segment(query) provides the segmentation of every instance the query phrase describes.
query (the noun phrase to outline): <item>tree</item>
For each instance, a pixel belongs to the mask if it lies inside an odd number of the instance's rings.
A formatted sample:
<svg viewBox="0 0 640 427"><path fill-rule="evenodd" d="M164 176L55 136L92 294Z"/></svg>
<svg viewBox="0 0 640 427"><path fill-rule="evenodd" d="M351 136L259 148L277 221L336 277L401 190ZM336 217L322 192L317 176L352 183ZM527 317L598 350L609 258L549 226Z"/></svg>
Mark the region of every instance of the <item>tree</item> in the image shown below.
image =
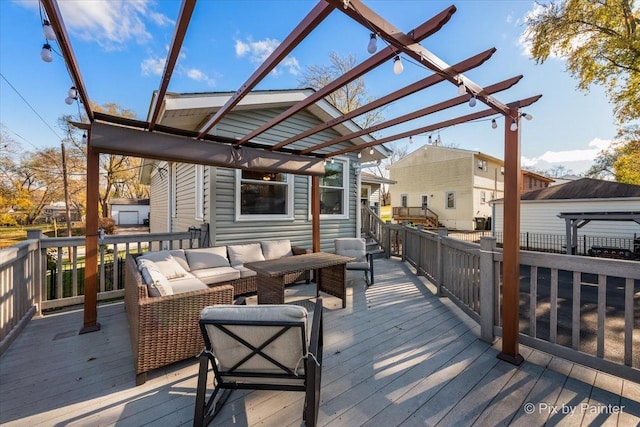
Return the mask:
<svg viewBox="0 0 640 427"><path fill-rule="evenodd" d="M110 216L109 205L111 199L115 197L144 198L149 196L148 187L138 183L138 173L142 160L134 157L111 154L101 154L100 159L100 188L99 201L102 217L106 218ZM67 141L81 151L86 159L86 148L83 144L78 130L72 129L68 122L73 118L69 116L64 116L59 120L68 136ZM115 103L108 103L101 106L92 103L92 110L118 116L134 118L136 113Z"/></svg>
<svg viewBox="0 0 640 427"><path fill-rule="evenodd" d="M397 141L387 144L387 147L392 151L391 155L374 165L369 166L367 170L371 171L374 175L386 178L389 178L389 167L409 154L407 145L400 145ZM386 206L390 204L390 190L388 185L383 184L380 189L380 202L381 206Z"/></svg>
<svg viewBox="0 0 640 427"><path fill-rule="evenodd" d="M309 87L318 90L353 68L357 62L355 55L349 55L345 57L341 57L333 51L329 56L330 61L330 65L311 65L304 71L301 78L298 83L300 87ZM343 114L354 110L369 103L373 100L368 94L363 76L329 94L326 99ZM366 128L376 124L382 122L383 118L381 109L376 109L355 118L354 121L363 128Z"/></svg>
<svg viewBox="0 0 640 427"><path fill-rule="evenodd" d="M567 62L567 71L579 80L578 86L580 90L587 91L592 84L603 85L614 107L614 113L621 124L640 118L640 9L633 10L633 2L629 0L554 0L546 2L538 3L539 7L534 14L527 18L525 36L531 43L531 55L538 63L542 63L552 55L562 56Z"/></svg>
<svg viewBox="0 0 640 427"><path fill-rule="evenodd" d="M612 178L619 182L640 185L640 126L634 125L623 128L619 133L617 138L606 150L602 150L594 162L591 168L587 171L587 175L593 178L605 179Z"/></svg>

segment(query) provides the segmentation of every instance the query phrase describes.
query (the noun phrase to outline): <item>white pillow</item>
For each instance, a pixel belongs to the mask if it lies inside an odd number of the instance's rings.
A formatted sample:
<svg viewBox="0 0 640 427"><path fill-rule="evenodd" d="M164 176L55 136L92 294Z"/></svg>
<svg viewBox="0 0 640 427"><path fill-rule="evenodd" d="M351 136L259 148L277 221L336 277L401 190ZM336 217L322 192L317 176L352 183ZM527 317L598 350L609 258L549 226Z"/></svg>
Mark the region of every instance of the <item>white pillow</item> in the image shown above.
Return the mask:
<svg viewBox="0 0 640 427"><path fill-rule="evenodd" d="M262 261L266 260L263 255L260 243L252 243L254 244L236 245L231 245L227 247L230 262L232 267L238 265L242 265L249 262Z"/></svg>
<svg viewBox="0 0 640 427"><path fill-rule="evenodd" d="M287 256L293 256L290 240L261 241L263 255L266 260L278 259Z"/></svg>
<svg viewBox="0 0 640 427"><path fill-rule="evenodd" d="M202 248L185 250L186 257L188 261L190 269L193 270L222 267L229 267L230 265L227 256L227 250L226 246L220 246L218 247Z"/></svg>
<svg viewBox="0 0 640 427"><path fill-rule="evenodd" d="M143 259L147 259L153 261L162 274L169 280L176 278L184 277L187 273L187 272L170 253L169 251L163 250L165 251L149 252L139 257L138 263Z"/></svg>
<svg viewBox="0 0 640 427"><path fill-rule="evenodd" d="M168 280L161 272L155 263L148 259L141 259L139 262L140 271L145 282L147 284L149 296L154 297L169 295L173 295L173 290Z"/></svg>

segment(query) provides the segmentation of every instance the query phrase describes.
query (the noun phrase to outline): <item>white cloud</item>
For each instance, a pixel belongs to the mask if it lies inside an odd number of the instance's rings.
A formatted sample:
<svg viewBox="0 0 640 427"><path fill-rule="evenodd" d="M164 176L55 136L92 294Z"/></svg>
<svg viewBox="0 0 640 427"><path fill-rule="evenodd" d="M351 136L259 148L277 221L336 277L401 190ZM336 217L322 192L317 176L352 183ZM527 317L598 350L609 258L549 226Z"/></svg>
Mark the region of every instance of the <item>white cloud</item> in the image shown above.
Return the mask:
<svg viewBox="0 0 640 427"><path fill-rule="evenodd" d="M133 40L137 43L145 43L153 37L147 30L145 23L150 22L155 25L162 26L171 25L175 22L164 15L152 10L153 4L152 0L128 0L92 1L86 0L84 1L60 1L58 4L67 29L72 34L86 41L94 42L107 50L116 50L123 49L128 42ZM21 0L17 2L27 8L37 8L38 3L34 1Z"/></svg>
<svg viewBox="0 0 640 427"><path fill-rule="evenodd" d="M252 41L250 38L245 41L237 40L235 42L235 48L236 56L240 58L248 58L251 63L258 65L264 62L279 45L280 41L268 38L260 41ZM298 75L300 71L300 65L296 58L288 55L272 72L275 75L281 74L281 67L285 68L289 74Z"/></svg>
<svg viewBox="0 0 640 427"><path fill-rule="evenodd" d="M185 69L185 74L192 80L200 82L204 82L211 87L215 86L215 80L211 78L202 71L195 68Z"/></svg>
<svg viewBox="0 0 640 427"><path fill-rule="evenodd" d="M608 148L612 141L598 138L595 138L588 143L588 148L582 149L558 151L547 151L540 156L529 158L522 155L521 160L522 168L545 170L553 166L561 165L577 173L581 173L585 171L592 165L594 160L602 150Z"/></svg>
<svg viewBox="0 0 640 427"><path fill-rule="evenodd" d="M141 64L141 70L143 75L161 75L164 70L164 67L166 62L166 58L162 57L152 57L144 60Z"/></svg>

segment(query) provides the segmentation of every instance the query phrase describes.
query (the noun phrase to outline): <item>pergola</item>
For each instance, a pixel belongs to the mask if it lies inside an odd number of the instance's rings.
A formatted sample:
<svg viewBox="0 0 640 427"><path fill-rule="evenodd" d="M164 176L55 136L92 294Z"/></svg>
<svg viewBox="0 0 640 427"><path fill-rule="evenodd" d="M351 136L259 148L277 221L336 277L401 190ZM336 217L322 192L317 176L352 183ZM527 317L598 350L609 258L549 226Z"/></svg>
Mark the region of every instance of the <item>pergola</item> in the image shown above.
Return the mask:
<svg viewBox="0 0 640 427"><path fill-rule="evenodd" d="M566 230L566 254L574 254L578 243L578 229L583 227L592 221L633 221L640 225L640 212L625 212L608 211L604 212L563 212L557 216L565 220Z"/></svg>
<svg viewBox="0 0 640 427"><path fill-rule="evenodd" d="M499 114L504 115L505 197L505 217L511 220L504 225L503 289L503 347L499 357L518 365L523 361L518 351L519 253L520 109L538 101L541 95L506 103L499 101L492 94L509 88L520 80L519 76L483 88L463 74L487 61L496 50L490 49L451 66L421 45L420 41L434 34L447 23L457 8L451 6L405 34L359 0L320 0L305 17L223 106L195 132L161 126L157 121L197 0L183 0L156 97L147 122L96 113L91 110L88 93L84 83L56 0L41 0L90 123L86 124L74 123L88 132L87 155L87 202L84 325L80 333L98 330L97 313L98 195L99 153L106 153L136 156L146 158L267 171L283 171L312 176L311 199L313 250L320 251L320 211L319 178L324 172L324 159L415 135ZM208 133L263 79L332 12L343 13L386 42L387 46L305 99L238 139L222 138ZM402 53L434 73L348 113L273 145L260 142L261 135L345 85ZM458 86L462 94L450 99L356 132L314 145L296 148L296 143L318 132L442 82L447 82ZM335 144L434 113L468 102L472 96L485 105L486 109L346 148L335 149Z"/></svg>

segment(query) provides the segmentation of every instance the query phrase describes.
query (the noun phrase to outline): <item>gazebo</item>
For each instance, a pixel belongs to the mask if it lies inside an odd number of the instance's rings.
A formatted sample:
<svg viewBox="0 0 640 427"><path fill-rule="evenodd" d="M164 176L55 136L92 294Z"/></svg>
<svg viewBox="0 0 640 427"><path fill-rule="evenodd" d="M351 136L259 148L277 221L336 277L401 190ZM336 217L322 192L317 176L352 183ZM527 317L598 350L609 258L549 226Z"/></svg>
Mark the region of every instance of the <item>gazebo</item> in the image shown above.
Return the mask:
<svg viewBox="0 0 640 427"><path fill-rule="evenodd" d="M195 8L196 0L183 0L157 93L157 101L148 121L133 120L94 112L56 0L41 0L90 123L73 123L88 132L87 151L87 204L84 324L81 333L98 330L97 313L98 197L98 161L100 153L120 154L146 158L272 172L286 172L312 176L311 202L313 241L313 251L319 251L320 215L319 179L324 173L324 160L345 153L499 114L504 117L505 195L505 217L511 218L504 228L503 298L503 347L499 358L519 365L523 360L518 351L519 259L520 120L524 114L519 110L537 101L541 94L503 104L492 94L507 89L520 80L521 75L483 88L462 73L481 65L491 57L495 49L487 50L453 65L448 64L421 45L420 41L434 34L448 22L457 9L451 6L408 32L403 32L359 0L320 0L305 17L223 106L195 132L158 125L157 119ZM310 96L261 126L236 139L215 136L209 132L229 112L332 12L345 14L372 33L372 37L383 39L388 45ZM434 73L346 114L273 145L261 142L260 136L337 89L392 59L400 60L400 55L405 55ZM449 83L458 87L458 96L351 134L315 144L303 143L309 136L439 83ZM486 104L486 109L343 149L331 148L337 143L447 109L471 101Z"/></svg>

